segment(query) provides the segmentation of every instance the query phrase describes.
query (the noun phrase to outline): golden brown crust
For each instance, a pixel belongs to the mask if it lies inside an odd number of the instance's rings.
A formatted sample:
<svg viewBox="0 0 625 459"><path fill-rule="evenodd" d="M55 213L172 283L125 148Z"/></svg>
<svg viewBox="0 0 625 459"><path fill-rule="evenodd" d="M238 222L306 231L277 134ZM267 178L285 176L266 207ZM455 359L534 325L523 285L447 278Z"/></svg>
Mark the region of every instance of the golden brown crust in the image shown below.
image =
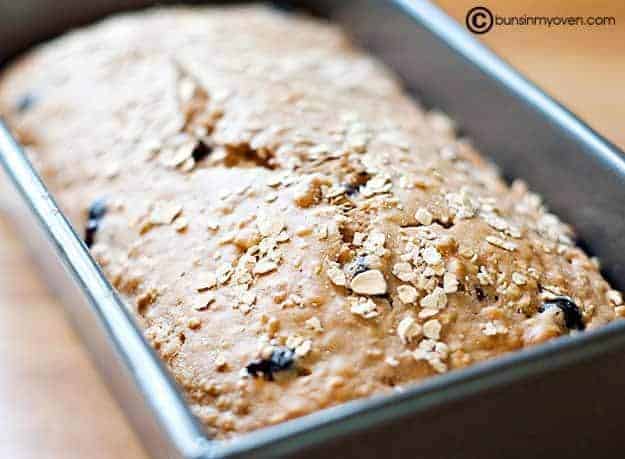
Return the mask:
<svg viewBox="0 0 625 459"><path fill-rule="evenodd" d="M352 48L342 34L330 25L256 8L232 9L164 9L118 17L47 44L9 69L0 86L0 107L64 210L82 233L92 201L105 197L107 213L99 219L92 252L140 322L148 338L184 389L191 407L211 432L222 438L299 416L340 402L377 393L570 332L579 325L593 328L624 314L621 296L602 279L596 264L571 242L571 230L543 208L540 199L518 181L509 188L465 140L456 137L448 117L420 109L376 61ZM246 368L262 371L278 350L290 371L250 375ZM562 297L578 307L583 324L573 321Z"/></svg>

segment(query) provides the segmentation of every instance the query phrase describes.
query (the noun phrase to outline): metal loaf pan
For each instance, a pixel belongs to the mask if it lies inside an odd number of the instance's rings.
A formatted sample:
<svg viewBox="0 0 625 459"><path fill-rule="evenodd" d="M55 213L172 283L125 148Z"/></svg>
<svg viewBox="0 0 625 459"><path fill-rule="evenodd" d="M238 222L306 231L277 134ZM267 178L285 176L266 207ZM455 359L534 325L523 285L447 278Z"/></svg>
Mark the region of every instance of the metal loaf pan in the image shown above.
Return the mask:
<svg viewBox="0 0 625 459"><path fill-rule="evenodd" d="M616 322L598 330L567 337L425 381L396 394L356 401L223 442L206 438L159 361L72 229L6 129L0 129L0 159L15 195L4 199L15 209L14 220L35 249L42 266L57 289L100 369L152 456L174 458L253 457L283 455L302 457L498 457L609 456L625 447L619 416L625 409L625 321ZM542 194L550 208L574 226L586 250L602 259L604 273L617 289L625 290L625 163L621 152L505 64L434 6L422 0L409 0L282 1L280 5L307 10L341 24L358 42L392 67L424 104L439 108L454 116L463 132L510 177L521 177ZM14 2L0 0L0 61L38 41L117 10L145 6L150 1L128 0L59 1L29 0Z"/></svg>

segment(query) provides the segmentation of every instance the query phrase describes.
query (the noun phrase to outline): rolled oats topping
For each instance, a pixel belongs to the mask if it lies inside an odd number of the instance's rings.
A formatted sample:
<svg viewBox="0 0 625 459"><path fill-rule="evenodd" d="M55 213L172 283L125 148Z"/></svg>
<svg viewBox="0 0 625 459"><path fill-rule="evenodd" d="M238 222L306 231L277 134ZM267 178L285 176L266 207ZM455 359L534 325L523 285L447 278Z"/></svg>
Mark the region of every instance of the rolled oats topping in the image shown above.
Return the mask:
<svg viewBox="0 0 625 459"><path fill-rule="evenodd" d="M405 304L410 304L415 303L418 297L418 293L416 289L409 285L399 285L397 289L398 296L401 302Z"/></svg>
<svg viewBox="0 0 625 459"><path fill-rule="evenodd" d="M445 272L443 279L443 287L444 293L449 294L454 293L458 291L459 282L456 275L450 272Z"/></svg>
<svg viewBox="0 0 625 459"><path fill-rule="evenodd" d="M412 267L409 263L405 262L401 262L393 265L393 273L396 277L402 281L406 282L410 282L415 281L417 276Z"/></svg>
<svg viewBox="0 0 625 459"><path fill-rule="evenodd" d="M435 340L437 340L440 338L440 334L442 327L441 323L437 319L433 319L424 323L423 328L423 333L425 337Z"/></svg>
<svg viewBox="0 0 625 459"><path fill-rule="evenodd" d="M366 252L372 254L379 256L384 256L386 253L384 246L385 245L386 237L384 233L378 232L371 232L366 238L363 242L362 245Z"/></svg>
<svg viewBox="0 0 625 459"><path fill-rule="evenodd" d="M444 343L429 339L424 339L419 344L418 348L413 353L414 359L418 361L422 360L427 362L436 372L443 373L447 371L448 367L445 361L448 357L449 353L449 347Z"/></svg>
<svg viewBox="0 0 625 459"><path fill-rule="evenodd" d="M431 376L569 334L582 333L625 315L622 295L602 279L598 263L576 248L573 230L548 211L543 201L518 180L508 186L467 140L458 138L449 116L417 106L382 65L351 46L337 27L302 16L289 16L258 5L241 7L164 8L115 17L37 49L23 62L7 68L0 80L0 111L72 223L83 230L88 248L183 391L185 398L212 438L226 438L354 399L414 384Z"/></svg>
<svg viewBox="0 0 625 459"><path fill-rule="evenodd" d="M350 311L354 314L362 317L366 319L376 318L379 314L377 309L377 305L369 298L363 297L357 297L349 299L350 307Z"/></svg>
<svg viewBox="0 0 625 459"><path fill-rule="evenodd" d="M311 317L310 319L306 320L305 324L306 324L307 328L320 333L324 330L320 320L318 317Z"/></svg>
<svg viewBox="0 0 625 459"><path fill-rule="evenodd" d="M485 238L487 242L495 246L508 251L512 251L516 250L517 246L515 243L506 240L495 236L488 236Z"/></svg>
<svg viewBox="0 0 625 459"><path fill-rule="evenodd" d="M255 265L253 270L254 274L265 274L269 273L278 269L278 265L275 261L269 260L259 260Z"/></svg>
<svg viewBox="0 0 625 459"><path fill-rule="evenodd" d="M355 293L363 295L382 295L386 293L387 289L387 283L381 271L373 269L375 270L371 270L365 271L356 275L352 280L350 286Z"/></svg>
<svg viewBox="0 0 625 459"><path fill-rule="evenodd" d="M229 263L222 263L217 269L215 274L217 282L220 284L225 284L230 278L233 272L232 265Z"/></svg>
<svg viewBox="0 0 625 459"><path fill-rule="evenodd" d="M606 295L607 298L610 303L616 306L622 305L623 303L623 298L621 293L615 290L609 290Z"/></svg>
<svg viewBox="0 0 625 459"><path fill-rule="evenodd" d="M408 343L415 340L422 336L422 327L414 318L410 316L405 316L400 322L397 327L397 333L403 343Z"/></svg>
<svg viewBox="0 0 625 459"><path fill-rule="evenodd" d="M432 292L421 299L420 304L422 308L429 309L439 310L445 308L447 304L447 296L444 290L440 287L436 287Z"/></svg>
<svg viewBox="0 0 625 459"><path fill-rule="evenodd" d="M415 218L419 224L423 225L427 225L425 226L432 224L433 218L432 214L426 209L424 208L420 208L416 211Z"/></svg>
<svg viewBox="0 0 625 459"><path fill-rule="evenodd" d="M514 283L520 286L526 285L527 281L527 277L523 274L517 272L513 272L511 276Z"/></svg>
<svg viewBox="0 0 625 459"><path fill-rule="evenodd" d="M442 261L442 257L436 248L432 247L428 247L423 250L422 256L426 263L430 265L439 265Z"/></svg>
<svg viewBox="0 0 625 459"><path fill-rule="evenodd" d="M345 274L337 263L333 262L329 262L326 269L326 272L332 283L337 286L346 286L347 281Z"/></svg>
<svg viewBox="0 0 625 459"><path fill-rule="evenodd" d="M173 202L159 201L155 203L149 216L149 220L151 224L158 225L167 225L173 222L176 217L182 212L182 205Z"/></svg>
<svg viewBox="0 0 625 459"><path fill-rule="evenodd" d="M209 292L200 293L196 296L192 298L192 308L199 311L206 309L215 301L215 293L209 291Z"/></svg>
<svg viewBox="0 0 625 459"><path fill-rule="evenodd" d="M207 290L212 288L217 285L217 279L215 274L211 272L200 272L196 274L194 284L195 288L199 291Z"/></svg>

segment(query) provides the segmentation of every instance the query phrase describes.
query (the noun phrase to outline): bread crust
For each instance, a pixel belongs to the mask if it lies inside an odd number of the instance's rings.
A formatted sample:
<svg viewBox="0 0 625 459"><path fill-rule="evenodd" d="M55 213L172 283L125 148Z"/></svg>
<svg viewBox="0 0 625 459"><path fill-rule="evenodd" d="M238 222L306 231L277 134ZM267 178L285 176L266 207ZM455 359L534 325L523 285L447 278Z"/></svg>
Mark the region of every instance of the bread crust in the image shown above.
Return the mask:
<svg viewBox="0 0 625 459"><path fill-rule="evenodd" d="M578 309L582 326L589 330L623 315L622 297L602 277L595 262L574 245L572 230L544 208L540 198L518 180L509 187L466 139L458 138L449 117L421 108L379 62L355 49L335 26L257 7L233 8L169 8L118 16L59 38L28 54L6 71L0 84L0 109L76 230L83 234L92 202L104 199L107 208L94 223L92 252L182 389L192 409L213 436L223 438L290 419L349 400L385 392L571 332L569 312L557 299L566 298Z"/></svg>

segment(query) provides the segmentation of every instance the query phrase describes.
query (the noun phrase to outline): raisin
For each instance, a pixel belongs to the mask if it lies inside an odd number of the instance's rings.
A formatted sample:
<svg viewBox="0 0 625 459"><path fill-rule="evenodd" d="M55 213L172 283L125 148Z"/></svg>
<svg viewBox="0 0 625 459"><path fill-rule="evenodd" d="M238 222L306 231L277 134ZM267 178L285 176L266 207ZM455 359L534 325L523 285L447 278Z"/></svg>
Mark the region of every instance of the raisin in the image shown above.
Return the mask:
<svg viewBox="0 0 625 459"><path fill-rule="evenodd" d="M88 215L89 220L99 220L103 217L106 212L106 202L104 198L98 198L93 202L89 208Z"/></svg>
<svg viewBox="0 0 625 459"><path fill-rule="evenodd" d="M361 187L365 185L370 178L370 175L366 172L363 171L351 174L347 177L346 183L342 184L342 186L345 190L345 194L348 196L351 196L359 192Z"/></svg>
<svg viewBox="0 0 625 459"><path fill-rule="evenodd" d="M95 240L95 234L98 228L98 221L94 220L88 220L86 226L85 231L85 235L84 240L86 245L90 248L93 244Z"/></svg>
<svg viewBox="0 0 625 459"><path fill-rule="evenodd" d="M352 262L351 262L347 268L347 270L350 276L353 277L370 269L369 265L367 261L367 257L364 255L360 255Z"/></svg>
<svg viewBox="0 0 625 459"><path fill-rule="evenodd" d="M193 159L197 162L209 156L213 151L212 147L200 140L195 147L192 154Z"/></svg>
<svg viewBox="0 0 625 459"><path fill-rule="evenodd" d="M88 213L88 218L85 230L85 234L84 239L86 245L90 248L95 241L95 236L99 226L100 221L106 213L106 206L104 198L99 198L92 203L89 208Z"/></svg>
<svg viewBox="0 0 625 459"><path fill-rule="evenodd" d="M538 309L541 313L548 309L555 307L559 308L563 313L566 326L570 329L583 330L585 329L585 325L583 321L581 313L578 306L571 300L565 297L558 297L544 302Z"/></svg>
<svg viewBox="0 0 625 459"><path fill-rule="evenodd" d="M37 100L36 96L32 93L28 92L30 93L23 94L17 101L15 105L15 110L19 113L23 113L27 111L34 106Z"/></svg>
<svg viewBox="0 0 625 459"><path fill-rule="evenodd" d="M342 187L344 188L346 196L352 196L358 192L360 186L358 185L354 185L350 183L346 183L348 184L343 184Z"/></svg>
<svg viewBox="0 0 625 459"><path fill-rule="evenodd" d="M296 9L294 5L290 2L282 0L272 0L270 3L271 6L277 10L289 13L290 12L294 12Z"/></svg>
<svg viewBox="0 0 625 459"><path fill-rule="evenodd" d="M295 354L293 350L288 348L277 348L272 351L270 358L264 359L259 359L252 362L247 365L246 368L247 373L252 376L258 376L258 374L262 374L265 379L270 381L274 381L274 373L289 370L294 368L295 358Z"/></svg>

